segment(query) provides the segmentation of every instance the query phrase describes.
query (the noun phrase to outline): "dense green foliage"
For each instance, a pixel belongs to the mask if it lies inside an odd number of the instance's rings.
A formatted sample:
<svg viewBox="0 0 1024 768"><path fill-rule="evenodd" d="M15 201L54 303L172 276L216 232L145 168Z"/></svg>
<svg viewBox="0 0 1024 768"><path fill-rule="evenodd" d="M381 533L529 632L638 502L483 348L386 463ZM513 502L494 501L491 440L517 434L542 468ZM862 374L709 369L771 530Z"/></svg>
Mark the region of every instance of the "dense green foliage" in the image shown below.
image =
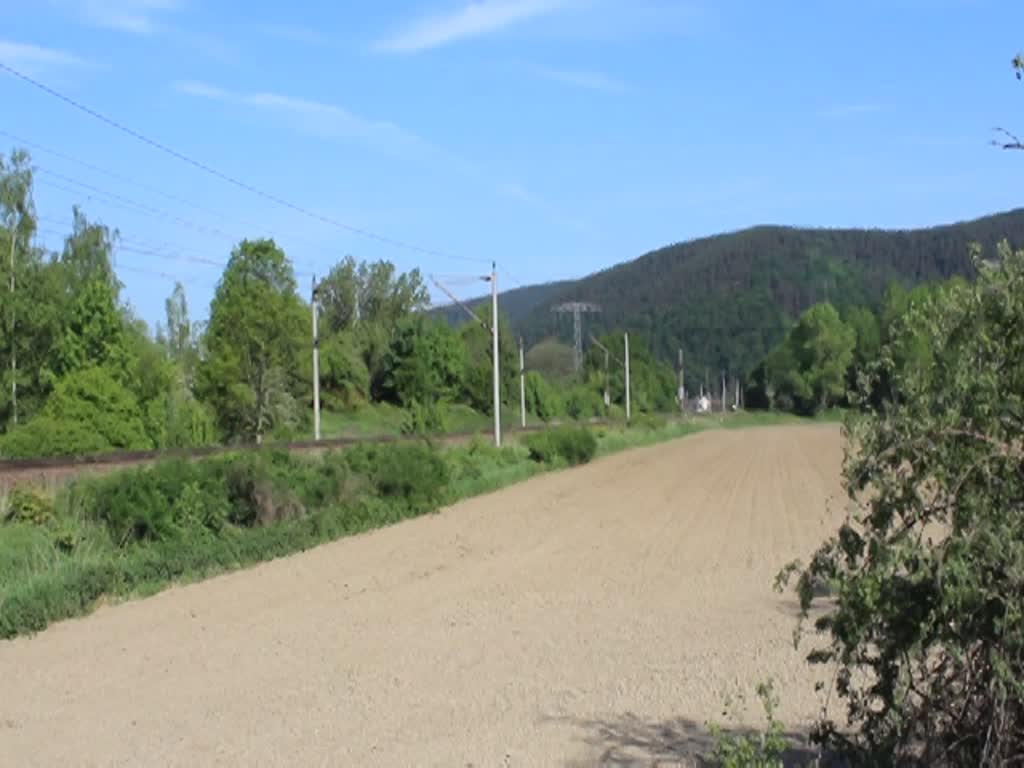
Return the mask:
<svg viewBox="0 0 1024 768"><path fill-rule="evenodd" d="M855 749L861 760L880 765L1008 765L1020 760L1024 747L1024 453L1024 253L1003 246L996 264L979 261L977 283L952 282L911 300L890 329L876 361L860 372L854 404L859 408L846 426L851 447L844 468L844 484L855 506L846 523L823 545L800 576L799 591L805 616L821 586L832 594L816 624L831 639L828 647L811 655L813 661L837 666L835 691L847 707L847 723L839 727L824 723L818 736L836 745Z"/></svg>

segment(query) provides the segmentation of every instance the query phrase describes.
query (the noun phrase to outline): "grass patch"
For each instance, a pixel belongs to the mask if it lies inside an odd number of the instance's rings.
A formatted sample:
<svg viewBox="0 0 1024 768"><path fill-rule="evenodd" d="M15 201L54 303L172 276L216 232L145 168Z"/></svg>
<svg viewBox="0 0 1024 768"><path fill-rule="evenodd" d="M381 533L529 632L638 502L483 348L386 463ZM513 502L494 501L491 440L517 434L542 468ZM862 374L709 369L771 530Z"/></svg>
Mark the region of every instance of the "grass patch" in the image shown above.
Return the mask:
<svg viewBox="0 0 1024 768"><path fill-rule="evenodd" d="M326 439L348 437L361 437L391 435L401 435L407 412L394 405L386 403L366 404L350 411L323 411L321 417L321 434ZM444 408L445 434L491 431L493 427L493 416L479 412L464 404L447 404ZM507 430L518 428L521 424L519 407L506 407L502 408L501 419L502 427ZM533 426L544 423L532 414L527 414L527 424Z"/></svg>

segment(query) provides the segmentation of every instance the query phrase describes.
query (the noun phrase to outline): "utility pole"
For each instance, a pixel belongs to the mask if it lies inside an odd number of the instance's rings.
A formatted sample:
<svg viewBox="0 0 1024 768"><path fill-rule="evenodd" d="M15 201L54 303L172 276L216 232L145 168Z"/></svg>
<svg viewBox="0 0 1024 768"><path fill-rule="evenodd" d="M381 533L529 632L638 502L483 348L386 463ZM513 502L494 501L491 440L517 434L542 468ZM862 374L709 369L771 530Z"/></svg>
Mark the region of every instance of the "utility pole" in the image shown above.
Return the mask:
<svg viewBox="0 0 1024 768"><path fill-rule="evenodd" d="M606 410L606 417L607 415L607 410L610 406L610 391L609 368L609 351L606 347L604 351L604 403Z"/></svg>
<svg viewBox="0 0 1024 768"><path fill-rule="evenodd" d="M523 337L519 337L519 356L520 378L520 394L521 416L521 428L526 429L526 412L525 389L525 374L524 351Z"/></svg>
<svg viewBox="0 0 1024 768"><path fill-rule="evenodd" d="M15 329L16 323L15 294L16 285L15 270L15 253L17 237L17 223L11 231L10 268L10 283L11 305L10 326L11 348L11 371L12 375L11 382L12 416L14 425L18 425L17 394L17 378L16 341Z"/></svg>
<svg viewBox="0 0 1024 768"><path fill-rule="evenodd" d="M319 441L321 437L320 390L318 334L317 284L315 274L312 279L311 300L312 323L313 385L314 427L314 440Z"/></svg>
<svg viewBox="0 0 1024 768"><path fill-rule="evenodd" d="M496 448L501 446L500 401L500 383L498 309L497 296L498 298L496 263L492 261L492 271L490 278L492 293L492 343L493 365L493 393L494 425L494 436Z"/></svg>
<svg viewBox="0 0 1024 768"><path fill-rule="evenodd" d="M582 343L582 313L601 313L601 308L596 304L585 302L574 301L563 303L552 308L553 313L571 313L573 317L574 329L574 370L577 374L582 367L583 358Z"/></svg>
<svg viewBox="0 0 1024 768"><path fill-rule="evenodd" d="M685 412L685 403L686 399L685 394L684 367L683 349L679 347L678 354L679 386L678 394L681 412Z"/></svg>
<svg viewBox="0 0 1024 768"><path fill-rule="evenodd" d="M626 418L627 424L630 422L631 416L630 381L630 359L628 331L624 335L625 361L625 400Z"/></svg>
<svg viewBox="0 0 1024 768"><path fill-rule="evenodd" d="M610 390L609 367L609 360L614 359L617 364L622 365L626 368L628 377L628 367L626 363L611 355L610 350L602 344L592 335L590 335L590 342L604 352L604 401L606 409L610 406Z"/></svg>

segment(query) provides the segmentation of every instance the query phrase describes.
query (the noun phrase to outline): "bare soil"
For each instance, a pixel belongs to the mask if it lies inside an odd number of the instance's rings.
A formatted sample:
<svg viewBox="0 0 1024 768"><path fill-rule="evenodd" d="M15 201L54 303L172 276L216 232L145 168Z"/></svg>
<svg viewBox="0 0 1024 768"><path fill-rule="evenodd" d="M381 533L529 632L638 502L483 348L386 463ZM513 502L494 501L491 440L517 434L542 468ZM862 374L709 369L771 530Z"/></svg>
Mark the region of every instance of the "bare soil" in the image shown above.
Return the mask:
<svg viewBox="0 0 1024 768"><path fill-rule="evenodd" d="M0 763L7 765L268 765L497 766L690 765L707 744L706 721L722 719L723 696L772 676L782 699L781 716L797 731L819 712L820 701L801 651L792 649L795 601L772 591L773 575L791 557L806 557L832 529L843 508L839 482L841 447L838 427L814 426L712 432L624 453L458 504L433 515L142 600L101 608L87 618L61 623L36 636L0 643Z"/></svg>

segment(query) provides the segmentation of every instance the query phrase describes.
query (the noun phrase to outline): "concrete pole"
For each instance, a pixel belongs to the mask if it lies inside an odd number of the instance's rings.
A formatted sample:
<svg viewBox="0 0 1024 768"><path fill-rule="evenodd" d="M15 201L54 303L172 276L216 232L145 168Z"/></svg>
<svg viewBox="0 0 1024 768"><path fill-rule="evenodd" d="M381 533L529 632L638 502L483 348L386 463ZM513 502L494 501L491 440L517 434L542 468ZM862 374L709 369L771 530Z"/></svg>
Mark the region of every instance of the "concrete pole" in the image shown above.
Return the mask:
<svg viewBox="0 0 1024 768"><path fill-rule="evenodd" d="M628 333L624 333L625 363L625 403L626 417L627 425L631 419L630 379L630 358Z"/></svg>
<svg viewBox="0 0 1024 768"><path fill-rule="evenodd" d="M15 328L16 324L15 295L16 286L15 271L15 254L17 235L17 223L11 230L10 272L11 313L10 320L11 350L11 371L12 375L11 382L12 416L14 425L18 425L17 394L17 369Z"/></svg>
<svg viewBox="0 0 1024 768"><path fill-rule="evenodd" d="M678 391L680 402L680 411L685 413L685 392L684 369L684 357L682 347L679 350L679 387Z"/></svg>
<svg viewBox="0 0 1024 768"><path fill-rule="evenodd" d="M500 401L500 381L499 348L498 307L497 300L498 292L497 285L496 264L492 262L492 272L490 278L492 289L492 343L493 365L493 398L494 420L494 437L496 446L501 447Z"/></svg>
<svg viewBox="0 0 1024 768"><path fill-rule="evenodd" d="M525 374L524 347L522 337L519 338L519 344L520 387L521 423L521 428L526 429L526 414L525 391Z"/></svg>
<svg viewBox="0 0 1024 768"><path fill-rule="evenodd" d="M320 392L319 371L318 326L317 290L315 274L312 283L311 299L313 350L313 394L314 416L314 440L319 441L321 436Z"/></svg>

